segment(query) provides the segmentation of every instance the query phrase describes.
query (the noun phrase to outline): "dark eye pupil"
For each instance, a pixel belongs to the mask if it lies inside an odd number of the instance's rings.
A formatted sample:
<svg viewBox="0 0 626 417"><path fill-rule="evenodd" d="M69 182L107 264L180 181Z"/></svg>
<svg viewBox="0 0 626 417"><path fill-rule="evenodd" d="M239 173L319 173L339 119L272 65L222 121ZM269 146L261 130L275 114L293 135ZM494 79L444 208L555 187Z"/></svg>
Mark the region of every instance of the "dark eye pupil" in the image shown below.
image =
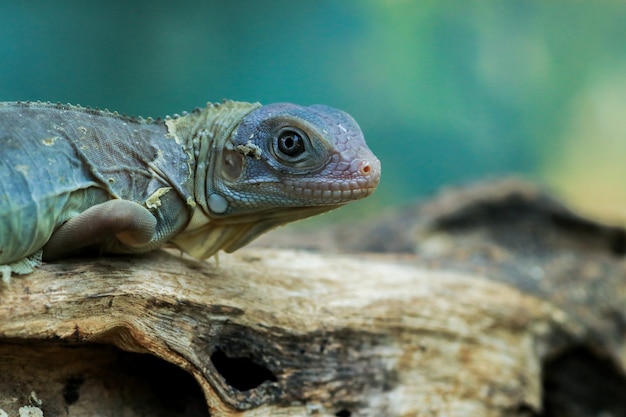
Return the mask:
<svg viewBox="0 0 626 417"><path fill-rule="evenodd" d="M305 149L304 142L301 136L297 132L291 131L286 131L281 133L278 139L278 147L279 151L288 156L292 157L297 156L303 153Z"/></svg>

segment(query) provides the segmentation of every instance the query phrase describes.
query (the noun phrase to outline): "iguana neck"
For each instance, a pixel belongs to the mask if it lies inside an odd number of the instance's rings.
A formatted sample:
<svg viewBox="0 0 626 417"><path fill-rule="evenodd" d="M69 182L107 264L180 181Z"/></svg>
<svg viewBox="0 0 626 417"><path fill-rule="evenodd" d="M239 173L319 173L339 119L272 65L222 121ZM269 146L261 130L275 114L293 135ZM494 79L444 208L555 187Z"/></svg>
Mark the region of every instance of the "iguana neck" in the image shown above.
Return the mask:
<svg viewBox="0 0 626 417"><path fill-rule="evenodd" d="M216 167L215 161L221 154L227 140L244 117L257 108L261 107L261 103L248 103L227 100L221 103L210 103L203 109L197 109L185 115L172 118L167 118L165 122L170 136L183 146L189 156L190 172L194 172L188 184L196 202L201 206L204 213L209 213L207 202L207 181L211 181L213 174L210 170Z"/></svg>

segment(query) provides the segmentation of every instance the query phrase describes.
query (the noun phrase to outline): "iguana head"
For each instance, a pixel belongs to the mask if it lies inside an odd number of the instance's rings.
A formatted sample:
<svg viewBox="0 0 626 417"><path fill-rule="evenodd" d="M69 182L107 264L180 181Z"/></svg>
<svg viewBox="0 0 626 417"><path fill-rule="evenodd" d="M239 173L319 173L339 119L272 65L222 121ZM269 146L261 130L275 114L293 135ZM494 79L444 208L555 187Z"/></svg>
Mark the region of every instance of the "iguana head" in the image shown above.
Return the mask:
<svg viewBox="0 0 626 417"><path fill-rule="evenodd" d="M284 103L256 107L240 119L224 137L223 145L216 141L211 150L210 161L201 172L206 178L196 178L196 197L199 207L187 230L174 240L176 244L196 257L208 257L220 249L232 251L244 245L265 231L276 226L330 210L347 203L367 196L374 192L380 180L380 163L367 146L357 122L346 113L330 107L319 105L305 107ZM203 195L198 199L201 183Z"/></svg>

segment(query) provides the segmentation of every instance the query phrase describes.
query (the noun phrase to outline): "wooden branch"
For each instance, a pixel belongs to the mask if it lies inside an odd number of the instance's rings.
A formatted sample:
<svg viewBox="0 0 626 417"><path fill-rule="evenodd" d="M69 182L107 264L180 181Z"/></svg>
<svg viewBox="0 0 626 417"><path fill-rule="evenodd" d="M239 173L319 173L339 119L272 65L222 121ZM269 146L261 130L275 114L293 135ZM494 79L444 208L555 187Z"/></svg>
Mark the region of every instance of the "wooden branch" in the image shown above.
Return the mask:
<svg viewBox="0 0 626 417"><path fill-rule="evenodd" d="M505 244L469 244L463 236L438 222L439 228L419 229L418 255L322 255L299 250L245 249L233 255L220 255L219 265L188 260L172 252L159 251L145 256L72 260L44 266L34 274L18 277L0 291L0 409L14 416L23 405L42 409L45 415L126 415L207 415L207 406L211 416L472 416L530 416L554 406L546 396L546 370L564 353L579 349L612 359L618 370L624 356L622 317L624 267L619 257L601 251L569 250L546 247L540 257L523 257ZM163 363L151 359L157 357L193 375L205 398L200 402L195 386ZM133 368L150 376L141 383L150 387L169 382L163 389L139 388L127 381L140 381ZM447 211L448 219L459 215L459 211ZM557 235L544 228L553 243ZM623 382L617 371L614 381Z"/></svg>
<svg viewBox="0 0 626 417"><path fill-rule="evenodd" d="M0 310L0 335L6 339L112 343L124 350L151 353L192 373L203 389L212 416L257 415L300 415L316 408L321 415L380 415L407 415L431 412L462 416L499 415L504 410L524 405L540 408L539 361L551 349L549 337L555 327L573 336L581 332L564 312L540 300L522 294L508 286L464 274L428 270L383 259L372 260L361 257L324 257L306 252L261 250L221 257L219 266L187 261L160 252L143 258L122 258L48 265L33 275L15 279L9 288L3 289Z"/></svg>

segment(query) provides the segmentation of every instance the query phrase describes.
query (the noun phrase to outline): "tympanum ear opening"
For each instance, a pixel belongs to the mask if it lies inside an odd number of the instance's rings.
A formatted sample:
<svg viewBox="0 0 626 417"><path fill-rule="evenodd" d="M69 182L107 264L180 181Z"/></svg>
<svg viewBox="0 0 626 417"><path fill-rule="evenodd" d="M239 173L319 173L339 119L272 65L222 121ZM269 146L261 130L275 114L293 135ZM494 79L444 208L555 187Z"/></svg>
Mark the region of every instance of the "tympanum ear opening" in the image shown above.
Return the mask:
<svg viewBox="0 0 626 417"><path fill-rule="evenodd" d="M237 151L225 149L223 152L222 161L222 171L223 177L230 181L234 181L238 179L241 175L243 171L244 161L244 155Z"/></svg>

